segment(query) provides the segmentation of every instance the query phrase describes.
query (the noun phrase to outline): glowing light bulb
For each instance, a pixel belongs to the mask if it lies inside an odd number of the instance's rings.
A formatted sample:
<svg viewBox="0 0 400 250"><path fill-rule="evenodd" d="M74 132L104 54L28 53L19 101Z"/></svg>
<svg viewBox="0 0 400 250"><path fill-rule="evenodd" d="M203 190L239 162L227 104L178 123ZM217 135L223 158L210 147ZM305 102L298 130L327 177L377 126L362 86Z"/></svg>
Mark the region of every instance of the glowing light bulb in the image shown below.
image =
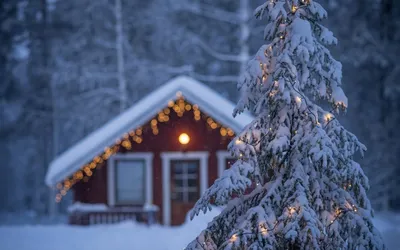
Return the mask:
<svg viewBox="0 0 400 250"><path fill-rule="evenodd" d="M264 236L267 234L267 229L265 228L261 228L260 231Z"/></svg>
<svg viewBox="0 0 400 250"><path fill-rule="evenodd" d="M179 142L184 145L188 144L190 140L190 138L188 134L184 133L182 133L178 138Z"/></svg>
<svg viewBox="0 0 400 250"><path fill-rule="evenodd" d="M298 96L297 97L296 95L295 100L297 104L301 104L302 99Z"/></svg>
<svg viewBox="0 0 400 250"><path fill-rule="evenodd" d="M326 122L330 121L333 117L334 116L330 113L328 113L324 115L324 118Z"/></svg>
<svg viewBox="0 0 400 250"><path fill-rule="evenodd" d="M238 138L235 142L236 145L238 145L242 143L243 142L239 139Z"/></svg>

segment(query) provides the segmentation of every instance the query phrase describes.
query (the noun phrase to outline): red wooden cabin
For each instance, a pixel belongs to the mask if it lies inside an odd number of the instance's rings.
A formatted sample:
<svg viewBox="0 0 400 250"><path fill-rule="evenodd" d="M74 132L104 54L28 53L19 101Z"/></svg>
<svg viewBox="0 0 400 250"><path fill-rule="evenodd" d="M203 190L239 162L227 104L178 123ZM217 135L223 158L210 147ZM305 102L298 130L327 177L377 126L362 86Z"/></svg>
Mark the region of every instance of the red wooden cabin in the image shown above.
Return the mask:
<svg viewBox="0 0 400 250"><path fill-rule="evenodd" d="M157 221L165 225L178 225L184 222L187 213L206 189L222 172L228 166L231 156L226 150L228 144L235 134L252 120L251 116L243 114L235 118L232 118L233 104L211 89L193 79L186 77L179 77L170 81L109 122L80 141L57 158L51 163L45 180L48 186L57 188L58 192L55 198L58 203L68 191L72 190L75 204L70 208L70 223L77 224L111 223L133 218L139 221L148 221L153 211Z"/></svg>

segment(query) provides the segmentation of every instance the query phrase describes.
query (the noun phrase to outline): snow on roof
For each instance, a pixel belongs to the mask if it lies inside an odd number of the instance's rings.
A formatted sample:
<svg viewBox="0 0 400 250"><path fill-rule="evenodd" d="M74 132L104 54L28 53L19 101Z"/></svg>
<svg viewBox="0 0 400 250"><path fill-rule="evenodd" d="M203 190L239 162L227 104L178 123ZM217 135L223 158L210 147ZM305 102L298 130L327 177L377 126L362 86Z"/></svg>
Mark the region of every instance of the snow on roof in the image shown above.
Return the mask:
<svg viewBox="0 0 400 250"><path fill-rule="evenodd" d="M70 176L77 171L85 164L104 151L104 148L111 145L126 132L136 128L144 124L157 114L160 110L168 105L168 101L177 99L177 93L180 92L185 99L193 104L197 104L201 110L217 120L237 133L253 120L252 116L245 113L233 118L232 113L235 105L205 85L189 77L183 76L179 76L169 81L165 84L113 119L81 140L58 157L52 161L48 170L45 181L48 186L52 186Z"/></svg>

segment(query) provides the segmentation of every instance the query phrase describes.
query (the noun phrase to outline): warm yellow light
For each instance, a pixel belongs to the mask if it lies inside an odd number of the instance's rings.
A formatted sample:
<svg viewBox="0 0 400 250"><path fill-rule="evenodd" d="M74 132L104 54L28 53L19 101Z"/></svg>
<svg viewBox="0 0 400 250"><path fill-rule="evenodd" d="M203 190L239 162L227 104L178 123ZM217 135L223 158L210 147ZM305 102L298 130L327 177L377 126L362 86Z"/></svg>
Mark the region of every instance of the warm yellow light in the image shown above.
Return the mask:
<svg viewBox="0 0 400 250"><path fill-rule="evenodd" d="M328 113L324 115L324 118L326 122L329 122L333 117L333 115L329 113Z"/></svg>
<svg viewBox="0 0 400 250"><path fill-rule="evenodd" d="M298 96L296 96L295 99L298 105L299 104L301 103L301 98Z"/></svg>
<svg viewBox="0 0 400 250"><path fill-rule="evenodd" d="M185 133L184 133L180 134L180 135L178 139L181 144L185 145L189 143L190 139L189 135Z"/></svg>
<svg viewBox="0 0 400 250"><path fill-rule="evenodd" d="M260 233L261 231L262 235L266 236L264 235L267 235L267 231L268 232L264 225L262 224L260 224Z"/></svg>
<svg viewBox="0 0 400 250"><path fill-rule="evenodd" d="M226 136L227 134L227 130L225 128L221 128L220 131L221 136Z"/></svg>
<svg viewBox="0 0 400 250"><path fill-rule="evenodd" d="M83 177L83 173L80 171L78 171L77 173L77 177L76 175L77 179L82 179Z"/></svg>
<svg viewBox="0 0 400 250"><path fill-rule="evenodd" d="M237 235L235 234L233 235L232 236L230 239L231 242L235 242L237 238Z"/></svg>
<svg viewBox="0 0 400 250"><path fill-rule="evenodd" d="M262 81L264 82L268 79L267 78L264 74L262 77Z"/></svg>
<svg viewBox="0 0 400 250"><path fill-rule="evenodd" d="M131 148L131 144L130 141L126 140L122 142L122 146L125 148L129 148L130 149Z"/></svg>

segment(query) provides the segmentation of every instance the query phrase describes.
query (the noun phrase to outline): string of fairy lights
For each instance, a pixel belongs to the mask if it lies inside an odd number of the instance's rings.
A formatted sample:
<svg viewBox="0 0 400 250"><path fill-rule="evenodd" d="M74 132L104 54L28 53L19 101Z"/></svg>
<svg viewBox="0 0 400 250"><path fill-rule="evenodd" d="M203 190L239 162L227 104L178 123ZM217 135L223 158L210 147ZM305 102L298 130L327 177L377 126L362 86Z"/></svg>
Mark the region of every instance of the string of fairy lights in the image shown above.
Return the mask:
<svg viewBox="0 0 400 250"><path fill-rule="evenodd" d="M327 228L333 224L342 216L350 212L357 213L358 209L356 205L352 205L348 201L341 207L337 207L332 210L334 210L327 222ZM278 223L275 223L275 227L268 229L265 224L260 224L256 232L244 233L243 232L230 234L226 242L218 249L222 249L228 244L233 244L239 240L239 236L247 234L260 234L266 236L269 232L273 232ZM298 6L293 3L290 9L291 13L288 15L293 15L301 8L303 8L310 4L310 0L300 0L301 4L302 5ZM260 83L262 84L266 82L269 74L267 70L267 65L261 62L260 63L260 68L262 72L262 76L260 78ZM283 210L290 217L300 213L300 208L298 207L289 206ZM326 126L335 119L332 113L328 112L323 115L323 121ZM275 81L269 94L272 97L278 93L277 89L279 85L278 81ZM337 187L347 191L351 191L352 187L351 182L345 182L342 187ZM295 97L295 101L299 106L303 100L306 101L307 99L298 92L300 96ZM345 104L342 102L337 102L334 106L334 108L346 108ZM272 43L265 52L266 56L270 52L272 52ZM285 33L277 34L281 40L285 39ZM205 250L204 246L206 246L206 242L199 242L198 240L199 245ZM315 120L315 124L320 127L321 123L314 116ZM269 4L274 5L276 2L276 0L269 0ZM311 116L313 114L310 110Z"/></svg>
<svg viewBox="0 0 400 250"><path fill-rule="evenodd" d="M253 227L251 228L257 232L243 232L235 233L231 234L227 241L220 247L217 249L223 249L229 244L233 244L238 241L240 236L249 235L255 235L253 234L264 236L264 237L268 235L268 233L273 232L277 227L279 223L275 222L273 228L268 228L265 222L260 222L257 228ZM356 214L358 210L355 205L352 205L347 201L342 208L336 207L333 215L331 213L331 217L328 221L327 227L329 227L335 223L339 218L345 215L350 212L355 212ZM288 215L289 218L296 214L301 214L298 208L289 206L284 212ZM206 242L199 242L199 238L195 238L201 247L205 250ZM322 232L322 237L327 236L326 232ZM280 235L276 235L277 238L283 237ZM319 239L323 241L323 238Z"/></svg>
<svg viewBox="0 0 400 250"><path fill-rule="evenodd" d="M219 129L220 135L224 138L232 138L234 135L234 131L230 128L224 126L213 119L213 118L202 112L197 104L192 104L186 101L181 92L177 92L177 100L170 100L165 108L158 112L158 114L146 124L130 131L124 134L116 140L114 145L105 148L102 153L93 158L93 160L82 167L71 176L56 185L58 192L55 198L55 200L58 204L62 199L73 186L80 181L87 182L93 174L94 170L99 167L113 155L120 151L123 148L131 151L133 143L140 144L143 142L143 137L144 131L151 130L154 136L159 134L159 128L160 124L169 122L171 113L175 112L178 117L183 117L185 112L192 112L194 121L198 121L202 120L206 121L207 125L210 130L214 130Z"/></svg>

